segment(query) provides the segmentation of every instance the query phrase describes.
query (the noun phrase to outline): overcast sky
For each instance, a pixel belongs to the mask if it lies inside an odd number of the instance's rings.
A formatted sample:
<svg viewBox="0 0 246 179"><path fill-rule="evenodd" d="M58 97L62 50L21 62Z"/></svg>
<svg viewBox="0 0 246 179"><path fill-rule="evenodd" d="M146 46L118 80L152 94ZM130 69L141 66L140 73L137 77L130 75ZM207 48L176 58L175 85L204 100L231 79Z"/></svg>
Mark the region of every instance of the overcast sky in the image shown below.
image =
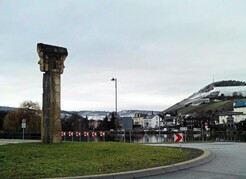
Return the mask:
<svg viewBox="0 0 246 179"><path fill-rule="evenodd" d="M65 67L62 79L61 108L65 110L114 110L114 82L109 80L113 77L118 78L118 110L134 109L163 110L191 95L212 82L223 80L233 80L246 81L246 0L240 0L95 0L24 0L20 1L14 0L0 0L0 106L8 106L17 107L25 100L31 100L42 104L42 78L43 74L39 69L36 47L39 42L66 47L68 50L68 56L65 62Z"/></svg>

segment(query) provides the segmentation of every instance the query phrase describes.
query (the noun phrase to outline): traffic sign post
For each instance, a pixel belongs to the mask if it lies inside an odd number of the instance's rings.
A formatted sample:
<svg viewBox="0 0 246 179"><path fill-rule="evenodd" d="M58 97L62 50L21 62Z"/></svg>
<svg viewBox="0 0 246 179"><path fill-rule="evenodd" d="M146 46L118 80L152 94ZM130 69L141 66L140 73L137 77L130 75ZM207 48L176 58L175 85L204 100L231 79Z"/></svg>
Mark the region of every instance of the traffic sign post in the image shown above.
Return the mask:
<svg viewBox="0 0 246 179"><path fill-rule="evenodd" d="M73 132L71 130L69 133L69 137L72 137L72 142L73 140Z"/></svg>
<svg viewBox="0 0 246 179"><path fill-rule="evenodd" d="M124 131L124 144L125 142L126 134L125 133L125 129Z"/></svg>
<svg viewBox="0 0 246 179"><path fill-rule="evenodd" d="M205 128L207 132L208 130L208 122L205 122Z"/></svg>
<svg viewBox="0 0 246 179"><path fill-rule="evenodd" d="M105 132L100 132L100 136L103 137L103 141L105 142Z"/></svg>
<svg viewBox="0 0 246 179"><path fill-rule="evenodd" d="M63 132L62 130L61 135L63 138L64 136L64 141L66 141L66 132Z"/></svg>
<svg viewBox="0 0 246 179"><path fill-rule="evenodd" d="M26 120L24 119L22 119L22 123L23 135L23 141L24 139L24 131L26 127Z"/></svg>
<svg viewBox="0 0 246 179"><path fill-rule="evenodd" d="M183 130L185 134L184 141L185 143L186 141L186 133L188 129L187 127L180 127L180 129L181 133Z"/></svg>
<svg viewBox="0 0 246 179"><path fill-rule="evenodd" d="M91 135L93 138L97 137L97 132L92 132ZM94 141L96 140L94 139L93 139Z"/></svg>
<svg viewBox="0 0 246 179"><path fill-rule="evenodd" d="M25 129L26 127L26 123L22 123L22 128Z"/></svg>
<svg viewBox="0 0 246 179"><path fill-rule="evenodd" d="M174 136L174 142L179 143L183 142L183 134L181 133L175 133Z"/></svg>
<svg viewBox="0 0 246 179"><path fill-rule="evenodd" d="M131 142L131 130L129 130L130 140L130 144Z"/></svg>
<svg viewBox="0 0 246 179"><path fill-rule="evenodd" d="M96 137L97 136L97 132L92 132L92 137Z"/></svg>
<svg viewBox="0 0 246 179"><path fill-rule="evenodd" d="M84 136L87 137L87 142L89 142L89 132L84 132Z"/></svg>
<svg viewBox="0 0 246 179"><path fill-rule="evenodd" d="M89 136L89 132L84 132L84 136L87 137Z"/></svg>
<svg viewBox="0 0 246 179"><path fill-rule="evenodd" d="M183 142L183 134L181 133L175 133L174 136L174 142L179 143L180 143L180 151L181 149L181 142Z"/></svg>
<svg viewBox="0 0 246 179"><path fill-rule="evenodd" d="M81 132L76 132L76 137L80 137L80 143L81 141Z"/></svg>
<svg viewBox="0 0 246 179"><path fill-rule="evenodd" d="M180 131L187 131L189 129L186 127L180 127Z"/></svg>

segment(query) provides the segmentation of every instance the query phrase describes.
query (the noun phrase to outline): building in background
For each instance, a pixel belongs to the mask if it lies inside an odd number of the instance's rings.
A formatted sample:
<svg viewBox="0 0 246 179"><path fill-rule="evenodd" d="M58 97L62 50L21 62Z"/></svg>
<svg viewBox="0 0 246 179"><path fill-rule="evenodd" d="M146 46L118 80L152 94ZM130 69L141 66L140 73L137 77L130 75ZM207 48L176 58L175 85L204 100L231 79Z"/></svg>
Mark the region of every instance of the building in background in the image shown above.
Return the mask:
<svg viewBox="0 0 246 179"><path fill-rule="evenodd" d="M222 125L220 124L226 125L224 124L230 123L232 122L232 118L233 118L233 122L236 124L242 121L246 120L246 101L243 100L237 101L233 104L233 111L229 111L220 113L219 116L219 123L216 124Z"/></svg>
<svg viewBox="0 0 246 179"><path fill-rule="evenodd" d="M152 129L156 128L163 127L163 123L160 117L161 116L155 115L148 115L150 116L146 116L144 119L144 126L142 126L146 129Z"/></svg>
<svg viewBox="0 0 246 179"><path fill-rule="evenodd" d="M133 128L133 118L131 117L123 117L121 118L122 122L122 129L127 130L132 130Z"/></svg>

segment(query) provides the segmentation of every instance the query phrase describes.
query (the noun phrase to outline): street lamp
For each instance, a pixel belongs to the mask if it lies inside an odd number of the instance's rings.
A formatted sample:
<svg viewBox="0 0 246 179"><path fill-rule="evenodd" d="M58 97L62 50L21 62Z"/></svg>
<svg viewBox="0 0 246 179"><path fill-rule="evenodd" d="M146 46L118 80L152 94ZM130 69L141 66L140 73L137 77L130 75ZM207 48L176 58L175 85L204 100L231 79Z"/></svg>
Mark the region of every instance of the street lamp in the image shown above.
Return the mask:
<svg viewBox="0 0 246 179"><path fill-rule="evenodd" d="M115 106L116 118L117 116L117 78L113 78L110 80L115 82Z"/></svg>

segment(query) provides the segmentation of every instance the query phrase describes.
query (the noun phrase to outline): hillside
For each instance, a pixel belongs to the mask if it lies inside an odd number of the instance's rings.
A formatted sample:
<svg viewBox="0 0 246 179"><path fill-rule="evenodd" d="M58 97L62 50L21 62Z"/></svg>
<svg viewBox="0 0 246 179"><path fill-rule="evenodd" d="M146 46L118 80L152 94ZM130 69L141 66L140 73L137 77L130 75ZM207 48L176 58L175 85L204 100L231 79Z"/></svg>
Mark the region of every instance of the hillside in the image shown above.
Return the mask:
<svg viewBox="0 0 246 179"><path fill-rule="evenodd" d="M108 111L75 111L75 112L84 117L88 117L89 121L91 119L99 120L103 120L105 117L105 116L109 115L110 112ZM118 111L118 113L120 116L121 117L132 117L136 114L138 113L151 115L152 113L157 114L159 113L159 111L155 111L141 110L121 110L123 111Z"/></svg>
<svg viewBox="0 0 246 179"><path fill-rule="evenodd" d="M204 103L196 106L189 105L189 106L184 107L176 112L178 113L176 114L185 115L183 114L198 113L206 113L211 112L211 113L215 112L226 111L232 111L233 109L233 104L234 100L226 100L224 101L218 101L216 102L212 101L208 103Z"/></svg>
<svg viewBox="0 0 246 179"><path fill-rule="evenodd" d="M91 119L98 120L103 120L105 117L106 116L110 114L112 112L106 111L91 111L87 110L81 111L67 111L63 110L62 109L61 114L62 117L71 115L73 113L78 113L79 115L83 117L87 117L90 121ZM153 114L157 114L161 112L160 111L142 110L121 110L123 111L118 111L118 113L120 116L121 117L133 117L134 115L138 113L150 115L153 113ZM4 106L0 106L0 111L3 111L4 113L10 111L17 110L18 108Z"/></svg>
<svg viewBox="0 0 246 179"><path fill-rule="evenodd" d="M17 110L17 108L13 107L4 106L0 106L0 111L10 111Z"/></svg>
<svg viewBox="0 0 246 179"><path fill-rule="evenodd" d="M205 112L213 110L218 110L216 111L225 110L230 110L230 107L236 99L246 99L246 83L244 82L237 81L231 80L227 80L229 81L221 81L210 84L206 86L197 92L193 94L189 97L178 103L163 111L162 114L169 113L178 113L176 114L183 113L181 114L187 113L203 111Z"/></svg>

